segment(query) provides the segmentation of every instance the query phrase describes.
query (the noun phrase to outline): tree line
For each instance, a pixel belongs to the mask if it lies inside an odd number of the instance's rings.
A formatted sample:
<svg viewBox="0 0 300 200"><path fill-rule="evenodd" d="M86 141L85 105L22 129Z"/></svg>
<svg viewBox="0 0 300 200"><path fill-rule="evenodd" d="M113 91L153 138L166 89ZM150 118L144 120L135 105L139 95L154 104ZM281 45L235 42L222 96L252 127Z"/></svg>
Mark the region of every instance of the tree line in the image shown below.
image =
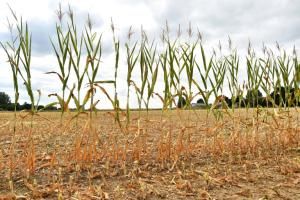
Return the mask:
<svg viewBox="0 0 300 200"><path fill-rule="evenodd" d="M287 88L282 86L276 88L272 91L268 97L264 96L260 90L254 91L256 90L248 90L245 97L242 95L235 97L230 98L224 95L221 95L216 98L213 104L206 105L206 107L210 107L213 105L216 107L227 107L232 108L233 106L238 107L258 107L256 106L265 107L274 107L278 106L285 107L289 107L300 106L300 102L296 100L298 90L297 92L294 88ZM0 111L13 111L16 109L17 111L24 110L30 110L32 106L30 103L25 102L22 104L17 103L17 104L11 102L9 95L4 92L0 92ZM187 107L186 96L183 92L183 96L179 98L177 102L177 108L183 108ZM55 106L49 106L45 107L44 105L38 105L36 110L41 110L50 111L61 110ZM197 104L205 104L204 100L201 98L197 100Z"/></svg>
<svg viewBox="0 0 300 200"><path fill-rule="evenodd" d="M11 102L9 95L4 92L0 92L0 111L13 111L16 109L17 111L26 110L30 110L32 106L32 104L25 102L22 104L17 103L17 104ZM59 109L55 106L50 106L46 107L42 105L38 105L37 108L37 110L45 110L50 111L57 110Z"/></svg>
<svg viewBox="0 0 300 200"><path fill-rule="evenodd" d="M201 98L197 100L197 104L201 104L207 107L215 106L216 107L230 107L228 108L237 107L275 107L279 106L284 107L291 107L300 106L300 102L297 99L297 92L300 93L294 88L289 88L281 86L281 87L274 88L273 92L271 92L269 96L264 96L260 90L248 90L245 97L242 95L235 97L230 98L224 95L221 95L216 98L213 104L206 105L203 99ZM184 93L183 96L178 99L177 104L177 108L183 108L187 107L186 95Z"/></svg>

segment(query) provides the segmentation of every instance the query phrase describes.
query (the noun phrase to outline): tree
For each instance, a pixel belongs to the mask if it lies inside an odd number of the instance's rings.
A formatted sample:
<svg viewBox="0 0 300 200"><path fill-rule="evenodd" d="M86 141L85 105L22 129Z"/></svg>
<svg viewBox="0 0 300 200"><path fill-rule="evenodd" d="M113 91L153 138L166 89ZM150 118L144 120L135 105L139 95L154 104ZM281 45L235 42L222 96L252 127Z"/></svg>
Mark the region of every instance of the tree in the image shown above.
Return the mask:
<svg viewBox="0 0 300 200"><path fill-rule="evenodd" d="M224 101L225 101L228 107L232 107L232 103L233 105L232 100L233 99L231 99L226 96L222 96L224 97Z"/></svg>
<svg viewBox="0 0 300 200"><path fill-rule="evenodd" d="M182 97L179 97L177 104L177 108L183 108L186 104L186 99L185 98L181 96Z"/></svg>
<svg viewBox="0 0 300 200"><path fill-rule="evenodd" d="M10 99L9 95L4 92L0 92L0 105L5 105L11 103L11 99Z"/></svg>
<svg viewBox="0 0 300 200"><path fill-rule="evenodd" d="M246 96L247 102L249 103L250 107L255 107L261 104L262 98L263 96L260 90L259 90L251 89L253 90L248 90Z"/></svg>
<svg viewBox="0 0 300 200"><path fill-rule="evenodd" d="M278 87L274 88L274 90L270 95L273 99L276 105L289 106L296 106L297 104L297 91L295 88L291 88L280 86L282 87Z"/></svg>
<svg viewBox="0 0 300 200"><path fill-rule="evenodd" d="M204 104L204 100L201 98L197 100L197 104Z"/></svg>
<svg viewBox="0 0 300 200"><path fill-rule="evenodd" d="M30 104L26 102L23 102L25 103L21 106L22 110L30 110L31 108L31 104Z"/></svg>

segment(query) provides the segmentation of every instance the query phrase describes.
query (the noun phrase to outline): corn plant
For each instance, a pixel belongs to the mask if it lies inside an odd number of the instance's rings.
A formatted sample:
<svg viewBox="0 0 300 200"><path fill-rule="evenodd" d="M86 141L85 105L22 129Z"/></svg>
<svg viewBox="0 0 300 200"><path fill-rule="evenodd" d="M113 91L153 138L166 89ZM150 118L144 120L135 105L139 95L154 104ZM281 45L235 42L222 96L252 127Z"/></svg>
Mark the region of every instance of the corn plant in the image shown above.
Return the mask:
<svg viewBox="0 0 300 200"><path fill-rule="evenodd" d="M0 42L0 44L4 50L8 59L7 63L8 62L10 66L12 73L13 77L14 95L14 125L13 132L15 136L16 128L16 123L17 105L19 98L19 94L18 75L18 69L20 61L20 52L21 46L17 44L18 40L17 42L18 37L14 36L13 31L13 24L7 19L9 31L10 31L11 40L7 42L4 43ZM18 20L15 13L14 13L12 9L11 8L12 15L13 13L14 20Z"/></svg>
<svg viewBox="0 0 300 200"><path fill-rule="evenodd" d="M17 52L17 61L14 67L17 71L17 74L13 69L13 74L14 78L18 79L18 74L25 86L27 94L30 100L31 106L29 113L31 117L30 124L30 128L28 136L27 146L26 153L26 159L27 167L30 173L34 173L35 167L35 151L33 137L32 138L33 130L33 117L37 110L35 106L35 100L32 87L31 66L31 52L32 37L29 30L27 22L24 23L21 17L19 21L14 13L16 21L17 37L18 43ZM13 83L18 84L18 82L16 81Z"/></svg>
<svg viewBox="0 0 300 200"><path fill-rule="evenodd" d="M15 94L15 104L17 104L19 96L18 91L19 91L18 80L18 75L23 82L25 86L27 94L30 100L31 108L29 112L32 117L37 111L38 107L39 106L35 104L35 100L32 87L31 66L31 47L32 37L29 30L28 25L25 21L25 24L22 19L18 20L15 13L11 10L16 21L17 35L15 39L11 44L7 43L8 46L14 54L10 54L8 49L2 42L1 45L3 46L11 64L13 65L12 68L14 82ZM38 105L41 93L38 89L39 97L37 103ZM15 42L17 42L18 47L15 47ZM32 127L32 122L31 125Z"/></svg>
<svg viewBox="0 0 300 200"><path fill-rule="evenodd" d="M169 109L172 109L173 102L175 105L174 98L174 97L179 96L179 98L180 98L182 94L182 90L186 90L185 89L183 85L180 89L180 82L179 75L181 75L181 73L177 74L177 70L182 71L180 70L184 70L184 66L180 66L180 59L178 55L179 50L177 46L177 39L175 39L172 43L169 36L167 36L167 41L166 39L167 47L167 55L166 53L167 59L167 65L164 67L167 67L166 71L168 74L169 84L166 86L169 86L168 90L169 92L165 97L167 101L166 102L168 106L169 104ZM168 27L166 24L166 33L168 33ZM189 99L186 95L185 99ZM187 95L185 92L184 94Z"/></svg>
<svg viewBox="0 0 300 200"><path fill-rule="evenodd" d="M213 90L210 90L209 85L209 76L212 70L213 62L213 56L210 57L208 65L207 63L206 54L203 46L201 42L200 41L201 59L203 67L203 68L200 66L198 62L195 62L199 75L200 74L202 85L203 83L203 87L200 86L200 81L195 80L195 78L193 78L193 82L196 87L197 88L199 93L202 97L208 109L209 104L209 100L211 95L213 92Z"/></svg>
<svg viewBox="0 0 300 200"><path fill-rule="evenodd" d="M181 89L185 89L183 87L179 89L180 82L179 78L177 74L176 67L180 68L179 58L177 56L177 41L171 42L170 38L168 34L168 26L166 23L166 30L165 32L166 36L164 36L166 45L166 49L160 56L159 60L163 71L164 85L164 96L159 98L162 100L163 104L163 110L169 109L170 111L172 108L173 102L175 105L174 98L174 97L179 96L180 99L182 96Z"/></svg>
<svg viewBox="0 0 300 200"><path fill-rule="evenodd" d="M33 113L35 109L35 104L31 81L31 35L29 35L29 32L27 23L25 24L25 28L24 30L22 19L18 28L19 35L20 39L21 52L20 57L21 55L20 60L22 64L22 68L20 67L18 68L21 79L23 80L31 103L31 112Z"/></svg>
<svg viewBox="0 0 300 200"><path fill-rule="evenodd" d="M270 64L270 74L269 72L270 78L270 84L274 91L274 96L271 96L270 94L270 99L273 105L273 109L274 108L277 106L275 101L274 101L276 98L276 96L275 96L278 91L278 87L279 88L281 83L280 80L280 74L278 69L277 66L276 60L273 59L274 57L273 51L271 50L269 50Z"/></svg>
<svg viewBox="0 0 300 200"><path fill-rule="evenodd" d="M249 94L247 99L249 100L248 104L248 108L249 107L251 103L254 107L255 104L257 108L258 106L258 91L262 81L263 73L262 74L257 60L254 54L252 53L253 54L248 54L247 59L247 68L248 82L247 87L248 85L248 90Z"/></svg>
<svg viewBox="0 0 300 200"><path fill-rule="evenodd" d="M83 83L85 75L86 75L88 65L85 65L83 69L82 69L80 61L81 61L82 50L83 42L83 36L82 32L79 37L76 25L74 21L74 15L73 10L72 10L69 5L69 9L68 13L70 24L68 24L68 29L70 41L69 43L69 47L67 48L70 61L71 61L71 65L76 77L77 81L76 89L77 91L77 97L73 94L72 93L72 97L74 100L78 114L83 111L84 111L84 109L81 104L81 96L80 96Z"/></svg>
<svg viewBox="0 0 300 200"><path fill-rule="evenodd" d="M227 75L228 86L230 91L232 103L232 109L234 112L235 104L237 99L241 99L241 94L240 89L238 84L238 80L239 62L239 58L237 54L237 51L235 50L227 57L226 58L227 70L230 72Z"/></svg>
<svg viewBox="0 0 300 200"><path fill-rule="evenodd" d="M293 60L294 72L294 85L296 93L295 97L296 101L296 105L299 105L300 103L300 63L298 63L297 53L295 49L295 48L294 46L293 56L294 56Z"/></svg>
<svg viewBox="0 0 300 200"><path fill-rule="evenodd" d="M147 80L147 97L145 102L145 106L147 111L147 117L148 119L149 105L150 99L153 95L155 91L155 87L158 75L159 63L160 62L156 60L156 47L154 47L154 42L152 42L151 45L145 48L145 52L146 68L148 68L150 71L150 78L148 75Z"/></svg>
<svg viewBox="0 0 300 200"><path fill-rule="evenodd" d="M113 40L115 53L115 64L114 69L115 67L114 76L114 102L113 106L115 111L115 120L118 121L118 122L120 126L120 120L119 111L120 109L118 96L117 89L117 85L118 69L119 65L120 51L120 43L119 39L116 39L115 32L115 27L113 22L111 18L111 28L113 36Z"/></svg>
<svg viewBox="0 0 300 200"><path fill-rule="evenodd" d="M226 69L226 60L222 59L224 58L215 59L212 69L213 75L213 77L214 79L209 78L209 81L212 87L212 90L216 100L214 104L211 109L216 118L219 119L223 117L222 112L221 113L219 109L215 110L214 108L216 105L216 103L220 103L222 104L222 108L227 108L228 107L225 101L223 94L223 87ZM219 93L221 93L221 97L220 95Z"/></svg>
<svg viewBox="0 0 300 200"><path fill-rule="evenodd" d="M273 72L272 68L273 68L272 60L270 54L267 50L266 47L263 47L264 56L267 55L264 59L260 59L259 62L259 64L262 70L263 76L262 82L261 83L261 87L266 94L266 100L265 98L266 104L267 107L271 106L269 104L270 101L274 106L275 104L274 100L270 97L272 86L272 82L274 82L273 77Z"/></svg>
<svg viewBox="0 0 300 200"><path fill-rule="evenodd" d="M283 85L285 89L284 96L282 97L284 106L285 107L289 108L291 105L291 101L290 90L293 86L294 85L293 83L294 79L291 79L292 71L293 69L291 65L291 58L287 56L286 52L287 51L283 50L283 55L277 58L278 60L279 68L281 76L282 77L280 77L283 83Z"/></svg>
<svg viewBox="0 0 300 200"><path fill-rule="evenodd" d="M190 46L188 43L186 47L181 46L182 52L182 56L183 64L182 68L186 70L186 74L188 82L188 89L187 102L187 106L189 107L191 106L191 102L193 98L192 93L192 89L194 73L194 67L196 66L195 61L196 60L195 55L195 49L197 45L197 42L191 45Z"/></svg>
<svg viewBox="0 0 300 200"><path fill-rule="evenodd" d="M157 93L155 94L159 95L159 96L163 103L163 107L162 110L163 110L167 109L170 104L171 106L172 97L170 89L170 76L168 71L167 60L168 59L167 56L168 52L167 51L163 54L161 54L159 59L160 61L163 72L164 86L164 97L162 97Z"/></svg>
<svg viewBox="0 0 300 200"><path fill-rule="evenodd" d="M12 142L10 150L10 167L9 178L11 181L13 174L13 166L15 155L15 137L16 133L17 111L17 106L19 98L19 88L18 77L20 61L20 54L21 46L22 45L18 44L18 40L19 36L15 36L13 32L14 25L7 19L9 31L10 31L11 40L4 43L0 42L0 44L4 50L8 59L7 63L8 62L10 66L12 73L13 77L14 95L14 114L13 131ZM17 22L18 20L14 11L9 7L13 16L15 21Z"/></svg>
<svg viewBox="0 0 300 200"><path fill-rule="evenodd" d="M109 95L105 89L100 85L105 84L115 84L115 80L96 80L97 76L99 72L100 62L101 64L102 50L101 41L102 35L98 36L97 32L94 32L92 28L92 23L90 18L88 15L87 27L85 31L84 44L85 42L85 48L87 52L86 63L87 70L86 75L87 73L88 83L89 89L84 99L83 104L84 106L90 99L90 115L92 118L92 111L96 112L97 111L96 106L97 105L99 101L94 102L94 95L96 91L96 87L98 87L105 95L110 101L114 107L114 102Z"/></svg>
<svg viewBox="0 0 300 200"><path fill-rule="evenodd" d="M83 103L84 106L90 98L90 118L92 118L92 111L95 111L97 102L95 104L94 101L95 88L96 76L97 76L101 60L100 60L102 55L101 42L101 36L97 38L97 33L92 31L92 23L90 17L88 16L87 26L88 26L85 31L85 36L84 38L85 48L87 52L86 65L87 69L88 67L87 73L89 88L89 89Z"/></svg>
<svg viewBox="0 0 300 200"><path fill-rule="evenodd" d="M175 57L176 39L172 44L169 34L169 28L167 20L166 23L165 27L162 32L162 39L163 45L166 45L166 49L161 53L158 59L159 59L160 64L163 71L164 89L164 93L163 97L157 93L155 93L160 99L161 100L163 104L162 111L166 110L167 108L172 109L172 104L174 100L174 95L171 93L176 92L177 88L176 82L177 84L179 81L175 71Z"/></svg>
<svg viewBox="0 0 300 200"><path fill-rule="evenodd" d="M258 131L259 127L258 123L259 113L259 102L258 104L259 96L259 89L261 85L263 74L256 57L254 53L250 51L249 51L248 55L246 59L247 65L247 74L248 78L247 89L248 87L247 94L247 101L248 99L247 106L247 110L252 104L252 107L256 106L256 117L255 115L256 121L256 131ZM254 122L253 125L254 127Z"/></svg>
<svg viewBox="0 0 300 200"><path fill-rule="evenodd" d="M127 63L127 93L126 112L126 123L128 127L130 120L130 108L129 104L130 96L130 87L132 83L131 80L132 73L135 66L138 60L138 55L135 55L136 51L137 43L136 41L131 48L130 44L129 44L132 32L131 27L129 30L128 37L129 41L125 44L126 48L127 55L126 59Z"/></svg>
<svg viewBox="0 0 300 200"><path fill-rule="evenodd" d="M69 50L70 35L70 31L64 32L63 30L62 21L63 13L60 6L58 11L57 12L59 23L56 24L56 34L58 45L55 45L54 41L51 38L51 42L59 67L59 71L52 71L45 73L48 74L53 74L57 75L62 85L62 95L56 94L58 93L51 94L48 96L56 96L61 108L61 124L62 122L63 116L66 111L68 111L68 105L70 101L70 96L71 94L72 96L71 91L67 102L66 99L66 89L70 89L68 87L68 81L70 76L72 64L72 62L68 55L70 51Z"/></svg>
<svg viewBox="0 0 300 200"><path fill-rule="evenodd" d="M142 108L142 104L144 100L144 95L146 87L146 84L148 80L148 67L146 59L146 46L145 48L146 42L146 35L142 28L141 31L142 37L138 55L139 61L139 68L141 80L141 83L140 88L134 80L130 80L135 89L137 98L138 99L139 113L139 118L140 116L140 112Z"/></svg>

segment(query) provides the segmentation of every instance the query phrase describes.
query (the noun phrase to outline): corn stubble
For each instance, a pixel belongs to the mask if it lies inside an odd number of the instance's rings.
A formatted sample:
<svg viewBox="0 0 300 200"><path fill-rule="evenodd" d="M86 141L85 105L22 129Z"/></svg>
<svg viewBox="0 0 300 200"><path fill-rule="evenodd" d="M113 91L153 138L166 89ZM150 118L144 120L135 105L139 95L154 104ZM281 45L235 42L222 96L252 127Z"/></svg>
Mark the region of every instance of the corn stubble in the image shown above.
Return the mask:
<svg viewBox="0 0 300 200"><path fill-rule="evenodd" d="M155 175L165 171L172 176L168 183L175 186L176 195L194 198L212 198L209 192L214 193L214 188L227 183L233 172L226 171L224 180L213 178L209 166L218 163L225 163L230 167L238 164L245 166L252 160L259 166L259 160L274 160L279 162L293 149L299 150L300 132L298 107L291 108L291 102L299 103L300 93L300 67L295 49L291 56L277 44L277 53L264 46L262 56L257 56L249 43L246 65L247 79L241 84L239 80L240 71L243 66L230 38L228 40L228 48L226 52L221 45L211 53L207 51L200 33L194 36L191 23L187 31L188 37L183 37L180 25L176 38L172 37L167 23L163 30L161 42L150 41L142 27L140 41L134 39L133 29L129 28L124 55L121 41L117 37L115 25L111 20L111 28L115 54L114 77L102 80L98 80L102 65L102 36L93 29L92 19L88 17L86 25L81 31L77 28L73 11L69 8L65 19L61 6L57 12L59 21L56 26L56 39L50 39L58 65L58 71L44 72L50 75L55 74L61 83L61 90L48 96L58 99L45 107L58 105L62 114L41 112L38 107L41 90L36 101L32 87L31 66L31 43L32 39L28 25L12 11L15 23L10 25L12 40L1 44L6 54L12 71L16 105L19 99L20 81L24 84L32 106L30 110L19 112L15 110L13 119L0 126L1 136L0 166L1 172L0 191L9 192L14 197L26 198L91 199L118 199L134 197L145 199L151 196L158 198L178 198L167 192L169 188L157 183L167 181ZM127 74L127 88L126 107L122 110L118 96L117 80L121 56L126 58ZM262 89L270 103L269 108L262 108L257 104L258 98L254 98L242 109L243 96L250 89L254 97L258 95L258 91ZM295 87L295 96L280 97L281 104L276 105L271 96L271 89L283 86L288 90ZM94 95L99 91L111 104L113 109L108 112L97 109L100 100ZM222 96L227 85L233 101L237 103L238 107L229 107ZM207 109L199 110L191 109L193 100L202 97ZM130 109L131 89L135 92L138 104L137 112ZM128 179L125 185L114 183L112 191L110 180L116 177ZM151 111L151 101L161 101L162 107L159 111ZM186 99L184 108L174 108L177 99ZM189 179L192 175L200 178L196 184ZM71 101L76 107L76 112L70 112ZM113 85L113 95L106 89ZM70 82L72 73L75 77L75 83ZM158 86L160 80L163 86L163 93ZM85 95L81 97L83 86L85 86ZM221 101L222 109L215 109ZM212 99L218 99L213 104L209 105ZM139 79L132 75L139 74ZM284 98L290 100L286 104ZM79 188L83 185L88 187ZM196 186L204 189L199 190Z"/></svg>

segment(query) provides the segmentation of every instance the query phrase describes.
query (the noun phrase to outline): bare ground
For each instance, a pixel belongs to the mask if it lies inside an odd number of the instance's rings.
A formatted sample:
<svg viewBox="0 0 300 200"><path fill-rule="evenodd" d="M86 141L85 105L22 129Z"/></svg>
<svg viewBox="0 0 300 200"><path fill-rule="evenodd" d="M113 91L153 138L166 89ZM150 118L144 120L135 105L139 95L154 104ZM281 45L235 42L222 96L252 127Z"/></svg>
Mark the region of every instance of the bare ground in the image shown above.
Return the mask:
<svg viewBox="0 0 300 200"><path fill-rule="evenodd" d="M42 113L32 119L24 114L18 114L15 137L13 137L13 113L0 113L0 199L183 199L300 199L300 126L298 112L286 112L262 111L257 115L253 110L247 114L244 110L236 111L234 115L223 112L224 118L218 122L211 115L206 119L206 111L172 111L163 115L158 111L151 111L147 120L146 113L142 111L140 121L138 112L133 113L130 125L125 129L125 117L121 116L122 129L115 121L111 112L101 112L91 121L84 115L72 120L73 113L65 115L61 124L60 113Z"/></svg>

